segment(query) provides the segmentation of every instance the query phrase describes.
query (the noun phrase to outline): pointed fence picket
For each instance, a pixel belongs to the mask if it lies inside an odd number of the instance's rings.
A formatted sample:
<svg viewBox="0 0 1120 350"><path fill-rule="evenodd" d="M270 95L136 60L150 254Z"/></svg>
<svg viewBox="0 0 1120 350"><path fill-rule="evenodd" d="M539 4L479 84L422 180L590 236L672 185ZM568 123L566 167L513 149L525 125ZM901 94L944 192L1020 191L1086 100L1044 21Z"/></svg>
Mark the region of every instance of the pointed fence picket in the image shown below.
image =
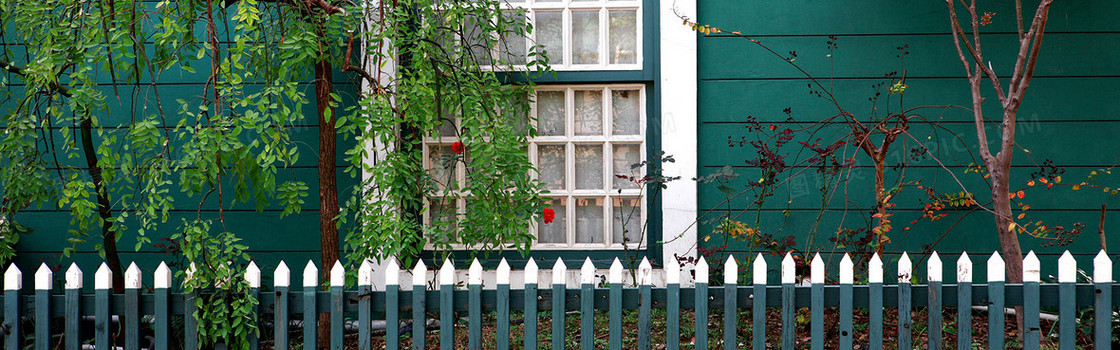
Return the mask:
<svg viewBox="0 0 1120 350"><path fill-rule="evenodd" d="M829 272L820 254L812 255L807 287L798 285L794 256L786 254L779 264L780 285L768 285L767 258L760 254L752 259L723 261L723 287L709 287L709 263L703 258L696 260L693 286L680 283L685 272L677 262L667 262L664 270L665 286L654 286L654 266L645 258L636 266L634 286L624 286L625 269L619 260L612 260L603 286L595 260L585 259L578 272L578 289L568 289L568 266L559 258L551 269L551 289L541 291L538 265L531 259L523 266L524 286L511 286L511 266L504 258L497 266L494 286L484 283L485 268L476 259L468 265L465 288L458 286L456 266L448 259L432 277L423 261L411 268L412 289L401 291L401 268L393 258L382 261L385 290L375 290L375 263L364 260L357 269L357 286L349 290L345 284L346 268L339 262L332 264L325 287L319 279L320 268L310 261L304 268L302 292L291 292L289 266L282 261L273 271L271 291L262 292L260 269L252 262L243 274L251 294L260 301L255 310L259 326L272 328L270 341L274 349L292 349L290 330L302 329L303 348L327 344L334 350L344 349L347 328L356 328L358 349L371 349L375 320L385 320L385 349L399 349L403 338L411 338L412 349L426 349L425 336L437 331L440 349L457 347L456 329L466 329L467 349L511 349L512 327L523 323L523 348L537 350L539 317L551 319L551 344L542 344L558 350L568 344L568 338L578 336L579 348L648 349L663 339L652 339L653 309L665 309L665 349L681 348L681 310L694 310L696 319L693 347L708 347L708 311L721 311L725 329L716 346L727 349L780 347L790 349L806 335L795 334L795 309L809 307L809 348L825 349L825 328L836 327L840 348L855 347L853 310L866 308L869 314L865 347L883 349L883 307L898 307L898 345L911 347L913 327L923 322L929 350L943 348L942 312L932 311L955 307L956 329L972 329L973 306L988 308L989 347L1004 346L1005 307L1022 307L1025 326L1023 349L1038 349L1044 336L1055 339L1059 349L1075 349L1082 309L1093 308L1092 346L1109 349L1118 287L1112 280L1112 261L1103 250L1092 261L1092 282L1078 283L1077 260L1067 252L1058 259L1057 283L1041 283L1041 264L1033 251L1024 258L1024 284L1006 284L1003 259L996 253L987 260L987 283L973 284L973 261L963 252L956 261L956 283L945 283L942 257L935 253L924 258L925 280L913 278L914 264L907 253L897 258L898 284L883 284L883 259L875 254L866 264L867 285L855 280L859 268L846 253L839 264L837 285L829 285ZM198 349L197 335L191 337L195 296L173 292L172 271L163 263L154 272L151 292L144 292L144 272L134 263L126 270L123 294L113 295L111 270L103 263L95 272L93 294L83 290L83 270L73 263L62 274L62 291L55 291L55 272L44 264L35 271L33 291L23 296L23 273L13 264L4 272L3 315L5 349L48 349L60 346L66 349L112 349L120 339L124 349ZM766 309L781 309L781 339L766 339ZM636 310L633 342L624 341L623 309ZM173 345L172 319L184 318L185 344ZM1040 312L1057 312L1056 333L1040 328ZM317 331L319 313L330 314L331 328L321 340ZM568 333L564 323L569 314L579 315L579 332ZM596 329L595 310L607 310L608 328ZM751 286L741 286L740 265L752 269ZM825 309L835 309L838 325L825 325ZM957 349L972 349L974 338L958 337ZM922 308L930 310L925 320L910 319L911 311ZM751 342L739 342L738 331L751 326ZM247 348L258 349L263 341L253 335ZM754 310L750 319L739 320L739 310ZM483 332L484 322L496 322L495 332ZM82 327L83 316L92 316L94 327ZM152 337L140 337L143 328L152 328ZM404 328L411 327L412 336L401 337ZM512 316L514 311L524 312L520 321Z"/></svg>

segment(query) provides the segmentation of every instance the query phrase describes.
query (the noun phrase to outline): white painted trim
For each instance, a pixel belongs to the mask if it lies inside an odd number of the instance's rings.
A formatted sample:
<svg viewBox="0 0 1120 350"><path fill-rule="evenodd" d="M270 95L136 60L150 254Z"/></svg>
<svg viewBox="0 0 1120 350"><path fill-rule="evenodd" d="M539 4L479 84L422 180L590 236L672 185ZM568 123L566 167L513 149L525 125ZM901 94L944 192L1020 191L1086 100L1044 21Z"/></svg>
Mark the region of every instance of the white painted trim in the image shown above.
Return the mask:
<svg viewBox="0 0 1120 350"><path fill-rule="evenodd" d="M679 24L680 20L674 12L690 18L696 18L696 3L688 1L660 0L659 6L660 40L660 80L655 83L661 88L660 111L661 151L674 157L675 162L662 165L664 176L680 176L681 180L671 182L662 193L662 204L663 260L679 257L696 257L697 229L693 224L697 219L697 184L691 179L697 176L697 81L697 36L690 28Z"/></svg>

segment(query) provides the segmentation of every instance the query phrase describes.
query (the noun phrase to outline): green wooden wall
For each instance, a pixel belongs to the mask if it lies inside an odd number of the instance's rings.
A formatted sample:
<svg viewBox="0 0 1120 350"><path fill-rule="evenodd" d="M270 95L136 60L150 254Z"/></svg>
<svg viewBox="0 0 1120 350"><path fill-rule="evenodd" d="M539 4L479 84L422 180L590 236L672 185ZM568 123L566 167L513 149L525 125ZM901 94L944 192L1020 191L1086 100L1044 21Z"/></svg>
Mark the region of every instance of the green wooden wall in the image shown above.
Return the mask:
<svg viewBox="0 0 1120 350"><path fill-rule="evenodd" d="M700 0L698 22L753 37L783 55L796 50L795 62L831 88L843 106L866 121L874 85L884 80L884 73L906 69L905 106L971 104L967 82L951 38L947 10L944 1L826 1L786 0L776 1ZM1120 44L1120 3L1107 1L1055 1L1035 74L1020 111L1011 188L1022 188L1045 160L1065 169L1064 183L1083 181L1091 170L1115 166L1120 160L1115 140L1120 134ZM748 116L753 116L765 126L798 129L836 114L830 102L809 94L806 77L782 60L745 40L722 34L698 37L699 92L699 175L708 175L731 165L741 176L730 186L737 189L759 178L759 171L744 162L755 156L753 147L729 146L729 141L755 137L746 129ZM870 209L874 204L872 162L859 152L851 181L828 202L815 235L810 234L822 204L817 175L811 171L797 177L756 211L744 212L752 198L722 203L725 197L715 184L700 184L699 209L710 217L727 212L750 224L757 217L764 232L797 237L797 250L833 250L829 239L838 227L869 227ZM1030 218L1069 228L1078 221L1087 224L1083 234L1067 247L1042 247L1045 241L1021 235L1024 252L1032 249L1042 253L1043 266L1052 266L1061 250L1071 249L1085 268L1100 247L1097 232L1101 204L1108 204L1109 215L1105 227L1112 246L1120 248L1120 199L1096 189L1073 191L1067 186L1026 188ZM922 251L928 244L954 262L962 251L991 254L998 246L992 214L980 212L970 214L953 227L961 213L954 212L937 223L908 224L921 216L925 195L911 186L896 197L889 254ZM976 135L971 112L960 109L923 111L928 118L940 120L941 131L926 125L913 124L909 132L923 142L984 203L991 190L980 174L964 172L975 154ZM983 28L984 54L999 75L1010 75L1017 47L1012 1L980 1L980 12L994 12L993 23ZM950 174L928 158L909 162L905 178L953 194L961 190ZM888 166L908 157L916 142L895 143ZM981 85L989 99L984 108L989 118L1000 119L999 108L987 80ZM723 239L703 240L716 223L701 221L700 243L707 248L722 246ZM834 140L847 126L833 123L815 137ZM730 242L728 250L744 255L749 249L745 244ZM1104 176L1094 183L1115 187L1118 177ZM897 182L899 171L887 169L887 185ZM837 47L827 59L829 35L836 36ZM1024 3L1025 18L1033 14L1037 1ZM904 63L900 65L898 47L908 45ZM795 123L788 122L784 109L790 107ZM787 164L807 156L790 155ZM795 139L786 150L800 148ZM988 257L972 255L977 263Z"/></svg>

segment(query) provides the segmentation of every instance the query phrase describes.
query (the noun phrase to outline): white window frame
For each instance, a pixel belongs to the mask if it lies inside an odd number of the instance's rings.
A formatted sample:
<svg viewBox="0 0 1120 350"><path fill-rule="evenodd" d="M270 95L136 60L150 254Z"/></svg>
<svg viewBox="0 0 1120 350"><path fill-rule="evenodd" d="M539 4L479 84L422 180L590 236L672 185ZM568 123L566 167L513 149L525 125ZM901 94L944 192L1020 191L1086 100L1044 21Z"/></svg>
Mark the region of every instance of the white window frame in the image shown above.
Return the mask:
<svg viewBox="0 0 1120 350"><path fill-rule="evenodd" d="M502 8L527 10L526 16L528 21L533 24L533 31L526 40L526 50L538 43L536 36L539 30L536 20L536 14L543 11L562 12L562 48L561 57L554 57L556 53L551 53L549 65L554 71L590 71L613 70L643 70L644 39L642 0L606 0L584 1L563 0L551 2L535 0L514 1L502 0ZM599 64L573 64L573 32L572 13L574 11L598 10L599 16L598 40ZM635 63L610 63L609 51L610 45L610 10L634 10L636 14ZM514 70L526 69L526 65L513 65ZM495 57L501 54L500 50L495 50Z"/></svg>

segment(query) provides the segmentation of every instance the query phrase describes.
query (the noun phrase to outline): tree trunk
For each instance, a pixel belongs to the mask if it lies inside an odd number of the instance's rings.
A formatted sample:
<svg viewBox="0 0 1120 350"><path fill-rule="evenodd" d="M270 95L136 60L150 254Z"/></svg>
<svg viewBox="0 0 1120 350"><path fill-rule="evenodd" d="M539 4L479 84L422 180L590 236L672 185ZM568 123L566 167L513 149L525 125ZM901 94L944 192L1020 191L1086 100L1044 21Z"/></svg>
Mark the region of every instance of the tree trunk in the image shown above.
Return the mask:
<svg viewBox="0 0 1120 350"><path fill-rule="evenodd" d="M339 239L336 225L339 208L337 193L335 161L336 147L336 135L333 112L329 121L327 117L328 111L334 111L331 107L333 100L331 96L333 89L332 82L331 65L324 56L315 65L315 76L316 98L319 129L319 150L318 169L320 204L320 238L321 260L320 269L323 282L328 282L331 269L339 258ZM319 318L319 339L329 339L330 323L329 313L320 313Z"/></svg>
<svg viewBox="0 0 1120 350"><path fill-rule="evenodd" d="M875 164L875 189L876 203L879 225L889 218L886 215L886 197L884 181L885 166L884 164L885 160L881 157L872 157ZM874 237L876 246L875 253L882 255L884 248L886 232L878 232ZM882 145L885 149L886 144Z"/></svg>
<svg viewBox="0 0 1120 350"><path fill-rule="evenodd" d="M98 213L102 223L102 245L105 255L106 263L112 273L112 284L115 293L124 293L124 279L123 272L116 243L116 235L113 229L111 206L101 169L98 164L98 159L92 137L92 120L87 116L80 124L83 151L86 159L88 173L93 183L98 205Z"/></svg>
<svg viewBox="0 0 1120 350"><path fill-rule="evenodd" d="M986 161L992 184L993 209L996 216L996 223L1002 257L1006 265L1007 283L1018 284L1023 283L1023 256L1018 237L1018 228L1013 226L1009 181L1011 157L1011 150L1005 150ZM1023 307L1015 307L1016 313L1016 324L1018 331L1018 338L1023 339L1025 328L1023 320Z"/></svg>

